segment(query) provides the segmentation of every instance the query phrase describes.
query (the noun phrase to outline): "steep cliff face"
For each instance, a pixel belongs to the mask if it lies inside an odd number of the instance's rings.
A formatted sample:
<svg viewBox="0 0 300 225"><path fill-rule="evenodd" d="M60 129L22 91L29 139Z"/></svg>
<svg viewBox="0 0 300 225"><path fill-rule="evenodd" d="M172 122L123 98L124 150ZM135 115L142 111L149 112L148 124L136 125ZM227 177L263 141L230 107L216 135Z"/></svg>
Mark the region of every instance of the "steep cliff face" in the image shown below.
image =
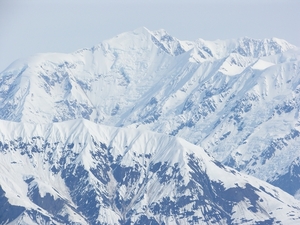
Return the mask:
<svg viewBox="0 0 300 225"><path fill-rule="evenodd" d="M193 41L181 41L162 30L151 32L144 27L130 32L124 33L105 41L90 49L82 49L70 54L44 54L36 55L26 60L17 61L0 74L0 119L19 122L42 123L58 122L82 118L98 123L119 127L123 126L138 127L183 138L201 147L219 161L234 168L279 186L294 195L300 187L298 183L286 178L290 172L299 155L299 106L300 78L299 49L285 41L276 38L260 40L245 38L230 40L207 41L200 39ZM294 188L288 188L289 184L279 185L283 179ZM299 173L294 172L292 176Z"/></svg>

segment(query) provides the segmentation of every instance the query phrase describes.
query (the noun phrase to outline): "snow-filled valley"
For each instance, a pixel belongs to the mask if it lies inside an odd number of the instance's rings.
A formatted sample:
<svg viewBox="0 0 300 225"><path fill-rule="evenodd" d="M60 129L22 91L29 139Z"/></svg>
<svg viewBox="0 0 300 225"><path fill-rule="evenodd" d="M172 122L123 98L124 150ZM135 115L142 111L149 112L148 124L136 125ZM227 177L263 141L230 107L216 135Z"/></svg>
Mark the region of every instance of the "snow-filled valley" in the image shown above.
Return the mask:
<svg viewBox="0 0 300 225"><path fill-rule="evenodd" d="M249 38L209 41L200 39L193 41L180 41L163 30L151 31L143 27L133 31L120 34L89 49L82 49L70 54L52 53L38 54L26 59L17 60L0 74L0 161L0 213L0 224L13 223L61 224L74 222L80 224L188 224L195 223L246 224L265 223L298 224L300 216L299 202L281 190L298 198L300 187L300 109L300 49L283 40L275 38L259 40Z"/></svg>

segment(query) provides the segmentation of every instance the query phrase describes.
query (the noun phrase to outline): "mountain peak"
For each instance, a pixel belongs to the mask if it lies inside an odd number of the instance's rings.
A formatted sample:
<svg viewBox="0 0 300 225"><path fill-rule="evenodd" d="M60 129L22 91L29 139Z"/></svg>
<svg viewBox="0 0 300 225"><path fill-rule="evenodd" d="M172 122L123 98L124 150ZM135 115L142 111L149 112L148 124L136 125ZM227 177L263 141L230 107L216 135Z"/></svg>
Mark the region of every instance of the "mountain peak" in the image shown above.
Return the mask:
<svg viewBox="0 0 300 225"><path fill-rule="evenodd" d="M298 48L284 40L277 38L254 39L252 38L244 37L244 38L237 39L239 43L235 50L237 52L244 56L247 56L260 57L273 55L285 52L289 50L295 50Z"/></svg>
<svg viewBox="0 0 300 225"><path fill-rule="evenodd" d="M156 37L159 39L160 39L165 36L170 36L166 30L164 29L160 29L150 32Z"/></svg>
<svg viewBox="0 0 300 225"><path fill-rule="evenodd" d="M242 38L223 40L210 41L199 39L195 42L196 49L197 49L202 61L205 59L210 59L210 60L226 58L232 53L236 53L243 57L257 58L279 54L291 50L297 50L297 47L291 44L284 40L276 38L257 39L246 37L242 37Z"/></svg>
<svg viewBox="0 0 300 225"><path fill-rule="evenodd" d="M194 45L187 41L181 41L167 33L164 29L160 29L152 32L153 37L152 39L153 41L156 45L167 53L174 56L180 55L185 52L191 49L193 46Z"/></svg>
<svg viewBox="0 0 300 225"><path fill-rule="evenodd" d="M208 152L219 160L239 170L252 174L270 182L284 175L288 176L288 168L298 154L298 144L300 140L299 121L299 75L299 52L293 51L294 47L285 41L275 38L258 40L246 37L238 39L208 41L200 39L194 42L181 41L169 34L164 30L150 31L146 28L142 27L132 31L123 33L101 43L94 48L81 50L71 54L48 53L36 55L25 60L19 60L0 74L0 118L4 120L37 123L51 123L83 118L92 122L115 126L141 127L150 130L184 138L193 143L200 145ZM291 152L288 158L284 152Z"/></svg>
<svg viewBox="0 0 300 225"><path fill-rule="evenodd" d="M134 34L146 34L144 33L148 34L146 33L150 34L151 32L149 29L143 26L138 28L137 28L132 31Z"/></svg>

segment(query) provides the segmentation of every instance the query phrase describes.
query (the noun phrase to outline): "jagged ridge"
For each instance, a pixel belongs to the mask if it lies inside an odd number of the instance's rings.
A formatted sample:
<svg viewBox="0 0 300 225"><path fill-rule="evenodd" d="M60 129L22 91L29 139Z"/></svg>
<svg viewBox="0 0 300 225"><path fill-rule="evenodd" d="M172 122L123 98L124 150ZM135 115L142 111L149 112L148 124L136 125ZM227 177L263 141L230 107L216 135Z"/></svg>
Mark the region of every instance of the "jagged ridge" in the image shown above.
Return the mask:
<svg viewBox="0 0 300 225"><path fill-rule="evenodd" d="M7 202L2 206L6 209L19 209L0 216L1 224L24 222L42 224L169 224L178 223L182 224L199 223L238 224L281 223L298 224L300 219L299 202L279 189L249 176L244 175L221 164L210 157L199 147L193 145L181 139L138 129L129 129L108 127L83 120L76 120L61 123L38 125L0 121L1 126L9 129L0 131L1 176L0 174L1 192L0 202Z"/></svg>
<svg viewBox="0 0 300 225"><path fill-rule="evenodd" d="M24 121L41 123L62 121L78 118L83 118L99 123L115 126L141 126L154 131L182 137L189 141L202 147L220 161L237 169L280 186L294 195L300 187L297 182L293 182L295 188L291 189L279 185L280 181L286 179L298 157L299 129L299 67L299 52L296 47L283 40L274 38L261 40L246 38L231 40L206 41L201 39L194 41L181 41L162 30L152 32L143 27L131 32L126 32L89 49L83 49L71 54L44 54L35 56L27 60L17 61L0 75L0 118L12 121ZM299 174L293 170L293 177Z"/></svg>

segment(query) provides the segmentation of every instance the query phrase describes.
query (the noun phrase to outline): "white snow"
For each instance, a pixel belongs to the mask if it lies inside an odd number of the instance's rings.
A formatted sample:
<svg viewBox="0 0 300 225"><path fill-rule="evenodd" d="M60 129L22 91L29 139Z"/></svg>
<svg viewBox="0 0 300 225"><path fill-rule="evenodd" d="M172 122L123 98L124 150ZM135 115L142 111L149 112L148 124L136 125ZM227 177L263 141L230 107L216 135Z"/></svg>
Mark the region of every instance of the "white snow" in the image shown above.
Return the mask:
<svg viewBox="0 0 300 225"><path fill-rule="evenodd" d="M265 70L265 69L274 65L273 63L269 62L268 62L260 59L256 61L252 66L253 69L260 70Z"/></svg>
<svg viewBox="0 0 300 225"><path fill-rule="evenodd" d="M116 157L121 154L122 158L121 165L128 166L134 166L135 162L148 168L151 162L166 162L168 166L173 166L177 163L183 177L183 181L182 185L187 185L189 181L191 171L188 165L189 161L187 156L192 154L199 159L200 167L208 176L210 180L222 183L226 189L238 186L244 189L246 184L250 184L255 188L259 190L262 185L265 189L265 193L271 193L279 199L272 203L269 201L270 194L264 196L264 201L261 206L264 210L273 211L280 206L289 210L289 205L297 205L298 203L293 197L277 189L273 191L274 187L253 177L242 174L227 167L220 167L216 165L214 159L206 154L203 149L188 142L182 139L133 128L119 128L104 126L85 120L75 120L64 122L45 125L24 123L16 123L5 121L0 121L0 127L7 127L11 129L0 130L0 140L3 144L11 140L17 140L21 136L23 141L33 141L32 137L40 136L39 140L47 140L48 143L58 143L53 160L59 160L59 149L66 151L63 146L65 146L69 143L74 143L74 153L79 153L76 164L83 164L87 170L93 166L94 162L90 155L90 151L94 148L93 141L109 144L112 150L111 153ZM60 176L60 174L53 174L50 169L51 165L41 155L47 155L47 148L40 153L33 153L32 158L20 154L20 150L17 146L16 150L11 149L1 153L0 161L0 182L11 204L20 205L29 208L37 209L40 208L30 201L27 194L28 188L24 180L32 177L34 180L30 185L38 185L41 196L45 196L46 193L50 193L55 198L60 197L72 203L72 198L68 195L69 191ZM172 180L168 185L168 189L162 187L158 189L159 185L153 176L148 182L145 191L148 200L144 199L144 204L157 201L165 196L175 196L175 184ZM244 202L237 205L235 210L238 218L244 217L248 218L259 219L259 214L249 214L248 203ZM109 222L116 222L116 212L111 209L107 208L99 214L99 220ZM130 190L130 187L123 185L118 188L118 193L125 197ZM146 161L145 154L151 154L150 161ZM110 183L110 191L115 190L114 183ZM279 218L294 218L291 216L283 215ZM38 140L35 144L41 147L43 141L39 144ZM143 182L143 174L138 182ZM92 176L89 181L93 184ZM170 169L167 173L172 174ZM136 204L131 207L138 207ZM144 157L139 159L139 155Z"/></svg>
<svg viewBox="0 0 300 225"><path fill-rule="evenodd" d="M185 173L184 184L188 182L189 171L186 167L186 152L194 153L205 162L203 167L213 180L219 181L221 176L226 176L227 180L222 180L223 185L228 188L235 184L236 176L243 180L237 184L242 188L249 179L240 173L234 175L228 168L224 170L216 166L203 150L204 149L220 161L226 162L230 157L236 161L236 167L243 171L265 180L271 180L286 172L288 167L298 155L299 137L287 141L287 147L277 151L264 164L259 157L269 147L272 140L287 137L292 129L299 131L299 94L300 54L297 48L283 40L275 38L259 40L249 38L209 41L199 39L195 41L182 41L173 37L163 30L152 31L142 27L133 31L120 34L89 49L82 49L70 54L52 53L38 54L26 59L17 60L0 74L0 97L1 119L22 123L1 121L0 141L5 142L22 137L22 141L32 141L31 138L43 134L45 139L66 143L74 142L79 155L78 159L87 169L94 163L87 151L91 146L91 136L110 143L114 154L124 156L121 163L131 166L135 164L131 159L134 153L153 154L153 159L167 161L172 165L179 161ZM23 201L26 206L35 207L27 197L27 186L26 182L14 183L14 175L20 180L24 177L34 174L42 195L49 191L56 198L58 193L46 187L53 185L65 199L70 199L62 181L57 178L49 175L44 179L44 173L50 169L39 157L28 158L21 156L15 151L9 151L0 166L5 190L10 190L7 194L11 202ZM195 147L173 137L157 136L144 130L176 135L204 148ZM129 126L128 130L95 125L93 122L113 126ZM65 150L61 146L56 148L54 158L59 159ZM244 213L245 205L237 206L240 213ZM147 166L149 162L138 158L138 162ZM290 104L286 112L278 107ZM32 165L20 173L21 168L28 164ZM152 193L151 201L161 195ZM108 208L102 215L112 215ZM16 174L7 172L10 167ZM149 189L154 188L156 183L149 185ZM57 183L51 184L57 179Z"/></svg>

